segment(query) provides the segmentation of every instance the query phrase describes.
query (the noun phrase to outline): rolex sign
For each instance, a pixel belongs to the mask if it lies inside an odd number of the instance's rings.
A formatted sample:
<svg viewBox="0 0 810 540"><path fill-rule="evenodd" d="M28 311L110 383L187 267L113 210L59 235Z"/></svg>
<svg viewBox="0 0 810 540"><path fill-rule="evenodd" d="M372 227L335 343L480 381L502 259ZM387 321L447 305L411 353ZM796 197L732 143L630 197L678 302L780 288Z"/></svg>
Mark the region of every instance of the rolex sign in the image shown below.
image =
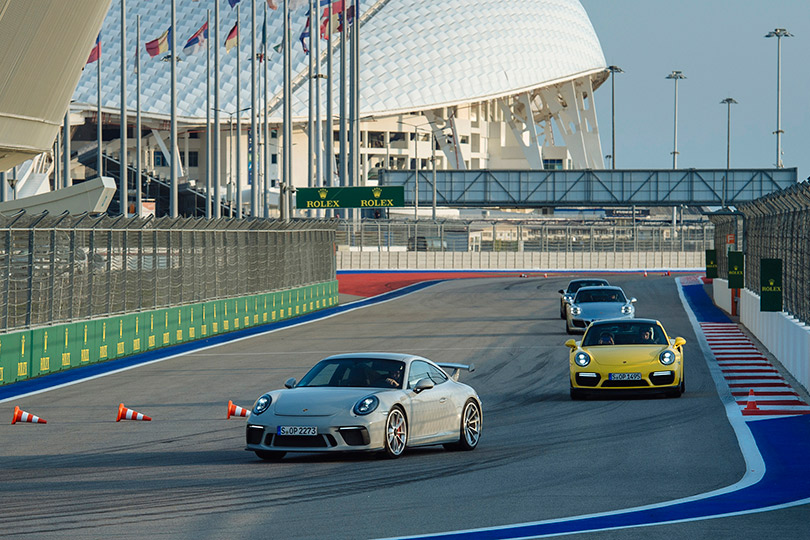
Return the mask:
<svg viewBox="0 0 810 540"><path fill-rule="evenodd" d="M388 208L405 206L404 199L404 186L375 186L370 187L312 188L297 188L296 193L296 209L302 209L353 208Z"/></svg>

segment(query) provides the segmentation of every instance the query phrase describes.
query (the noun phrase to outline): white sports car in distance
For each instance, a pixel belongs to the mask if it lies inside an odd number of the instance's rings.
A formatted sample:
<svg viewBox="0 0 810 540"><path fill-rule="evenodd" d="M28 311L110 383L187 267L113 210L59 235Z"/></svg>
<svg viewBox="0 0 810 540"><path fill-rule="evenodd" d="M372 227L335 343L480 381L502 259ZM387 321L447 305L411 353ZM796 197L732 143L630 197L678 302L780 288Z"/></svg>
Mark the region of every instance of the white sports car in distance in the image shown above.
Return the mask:
<svg viewBox="0 0 810 540"><path fill-rule="evenodd" d="M442 364L414 355L390 353L357 353L331 356L319 362L298 382L290 378L285 384L286 388L265 393L255 402L247 422L246 432L247 450L255 452L259 458L270 461L279 459L289 452L379 451L392 458L398 457L409 447L443 444L448 449L473 450L480 440L483 419L481 401L474 389L457 381L460 370L473 371L474 367L460 364Z"/></svg>

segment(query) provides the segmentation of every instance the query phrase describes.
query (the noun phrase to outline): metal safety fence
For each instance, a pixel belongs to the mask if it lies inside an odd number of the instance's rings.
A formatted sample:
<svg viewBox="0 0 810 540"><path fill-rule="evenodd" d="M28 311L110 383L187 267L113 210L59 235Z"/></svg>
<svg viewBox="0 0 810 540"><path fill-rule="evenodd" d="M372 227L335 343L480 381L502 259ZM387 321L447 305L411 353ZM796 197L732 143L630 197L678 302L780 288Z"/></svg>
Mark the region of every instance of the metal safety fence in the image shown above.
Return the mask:
<svg viewBox="0 0 810 540"><path fill-rule="evenodd" d="M506 252L699 252L712 248L715 240L714 226L708 221L672 223L656 222L640 222L636 224L620 224L605 220L588 223L550 220L546 222L509 220L464 221L460 220L390 220L368 219L360 221L340 220L336 233L337 248L361 251Z"/></svg>
<svg viewBox="0 0 810 540"><path fill-rule="evenodd" d="M760 260L764 258L782 259L783 272L782 281L783 309L805 323L810 323L810 184L805 182L748 203L737 205L737 212L719 213L710 217L715 226L715 245L733 247L745 253L745 287L751 291L760 294ZM718 275L722 277L728 276L728 258L726 249L717 249Z"/></svg>
<svg viewBox="0 0 810 540"><path fill-rule="evenodd" d="M147 219L99 216L71 216L29 215L23 213L10 217L0 216L0 331L4 332L44 325L243 296L335 280L334 244L336 223L332 221L298 220L287 223L274 220L250 220L173 218Z"/></svg>

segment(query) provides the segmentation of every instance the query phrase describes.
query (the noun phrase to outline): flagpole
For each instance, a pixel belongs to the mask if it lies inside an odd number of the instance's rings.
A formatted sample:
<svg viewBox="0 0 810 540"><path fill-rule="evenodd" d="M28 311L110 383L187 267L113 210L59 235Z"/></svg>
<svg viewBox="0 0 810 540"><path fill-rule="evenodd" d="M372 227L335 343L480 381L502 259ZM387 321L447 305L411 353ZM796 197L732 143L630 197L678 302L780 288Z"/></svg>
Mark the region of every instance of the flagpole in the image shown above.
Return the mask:
<svg viewBox="0 0 810 540"><path fill-rule="evenodd" d="M266 35L267 29L267 11L268 7L265 2L264 9L263 34L263 48L264 102L263 106L264 122L264 180L262 186L262 205L263 211L262 216L269 219L269 209L268 190L270 174L270 152L269 137L268 100L268 72L267 39Z"/></svg>
<svg viewBox="0 0 810 540"><path fill-rule="evenodd" d="M136 37L136 52L135 56L136 64L136 125L135 133L136 141L136 179L135 183L136 191L136 206L135 215L138 217L143 217L142 207L141 158L141 83L140 44L141 40L140 27L140 15L137 16Z"/></svg>
<svg viewBox="0 0 810 540"><path fill-rule="evenodd" d="M320 21L321 13L320 4L320 0L316 0L317 8L311 21L315 23L315 29L311 28L311 35L314 39L315 91L315 166L315 187L321 187L323 184L323 154L321 100L321 64L320 60L321 54ZM318 218L322 217L322 210L317 210L315 214Z"/></svg>
<svg viewBox="0 0 810 540"><path fill-rule="evenodd" d="M308 187L311 188L315 187L315 166L313 161L315 150L315 140L314 135L315 127L314 123L315 109L314 111L315 104L314 53L314 44L313 37L315 33L313 30L313 16L315 13L316 0L309 0L309 13L308 17L309 33L309 42L308 49L309 63L308 67L309 87L308 130L307 134L308 142L308 154L307 158L308 168ZM308 217L312 217L314 212L308 211Z"/></svg>
<svg viewBox="0 0 810 540"><path fill-rule="evenodd" d="M352 33L352 75L354 79L354 86L352 92L352 102L354 105L354 113L352 117L352 162L354 169L353 173L355 186L362 185L362 180L363 176L360 167L360 0L354 0L354 30Z"/></svg>
<svg viewBox="0 0 810 540"><path fill-rule="evenodd" d="M291 140L292 132L291 105L291 61L290 38L290 23L289 0L284 0L283 49L284 60L283 89L283 150L282 155L283 163L282 184L280 188L279 201L281 208L281 217L286 222L290 222L291 200L290 196L292 185L292 144Z"/></svg>
<svg viewBox="0 0 810 540"><path fill-rule="evenodd" d="M70 144L70 121L69 117L70 113L70 107L69 104L64 118L63 133L63 144L64 148L63 163L63 187L68 187L72 185L72 182L70 168L71 155ZM14 197L16 200L16 191ZM16 190L16 186L12 190ZM14 170L16 173L16 166Z"/></svg>
<svg viewBox="0 0 810 540"><path fill-rule="evenodd" d="M236 151L236 219L242 219L242 191L241 166L241 66L240 57L241 49L240 6L236 5L237 30L236 59Z"/></svg>
<svg viewBox="0 0 810 540"><path fill-rule="evenodd" d="M177 139L176 74L176 0L171 0L170 54L171 72L171 114L170 151L171 155L170 164L170 215L173 219L178 217L178 210L177 155L176 149Z"/></svg>
<svg viewBox="0 0 810 540"><path fill-rule="evenodd" d="M258 217L258 178L257 169L258 161L257 144L258 140L257 133L257 122L256 118L257 108L256 80L257 76L256 63L256 33L255 29L256 15L256 11L255 0L251 0L251 110L251 135L252 139L251 152L251 164L249 178L251 185L251 217Z"/></svg>
<svg viewBox="0 0 810 540"><path fill-rule="evenodd" d="M99 33L97 76L97 129L97 143L98 147L97 158L97 171L99 177L103 176L102 145L102 98L101 75L102 50L100 38L100 35Z"/></svg>
<svg viewBox="0 0 810 540"><path fill-rule="evenodd" d="M206 128L205 132L206 150L206 159L205 163L206 171L206 199L205 216L207 220L211 220L211 208L212 204L211 191L211 124L210 113L211 109L210 102L210 97L211 93L210 86L210 39L206 37ZM207 9L206 29L210 29L210 9Z"/></svg>
<svg viewBox="0 0 810 540"><path fill-rule="evenodd" d="M340 41L341 58L340 59L340 92L339 118L340 158L339 185L342 187L347 186L348 167L347 152L346 106L347 72L347 33L349 32L347 4L349 0L344 0L343 6Z"/></svg>
<svg viewBox="0 0 810 540"><path fill-rule="evenodd" d="M128 217L128 198L127 165L127 118L126 99L127 95L126 90L127 85L126 62L126 0L121 0L121 62L120 69L121 87L120 124L119 187L120 214L125 217Z"/></svg>
<svg viewBox="0 0 810 540"><path fill-rule="evenodd" d="M332 79L333 67L333 46L331 29L333 20L332 1L330 1L328 7L327 40L327 73L326 80L327 84L326 111L326 116L327 128L324 135L325 141L325 154L326 164L325 187L333 187L334 169L334 152L333 129L333 96L332 89L333 83ZM335 211L329 210L326 217L332 217Z"/></svg>
<svg viewBox="0 0 810 540"><path fill-rule="evenodd" d="M219 33L219 2L215 1L214 58L215 58L214 75L214 149L213 154L214 188L214 218L221 218L221 210L220 175L221 171L220 158L220 71L219 64L220 56Z"/></svg>

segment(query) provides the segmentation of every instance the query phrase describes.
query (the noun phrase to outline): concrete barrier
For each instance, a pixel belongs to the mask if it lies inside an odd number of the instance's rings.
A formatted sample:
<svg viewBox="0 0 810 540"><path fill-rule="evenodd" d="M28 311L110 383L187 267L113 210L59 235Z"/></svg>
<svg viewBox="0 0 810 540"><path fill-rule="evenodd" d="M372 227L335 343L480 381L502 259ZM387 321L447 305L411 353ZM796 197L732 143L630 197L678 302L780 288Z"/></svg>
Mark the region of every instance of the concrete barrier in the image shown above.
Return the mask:
<svg viewBox="0 0 810 540"><path fill-rule="evenodd" d="M336 255L337 270L466 270L475 269L508 270L636 270L640 271L691 270L701 270L705 267L704 252L509 252L447 251L443 252L361 251L337 250Z"/></svg>
<svg viewBox="0 0 810 540"><path fill-rule="evenodd" d="M715 278L713 281L713 298L714 304L722 309L726 312L731 314L732 308L732 300L731 289L728 288L728 281L723 279Z"/></svg>
<svg viewBox="0 0 810 540"><path fill-rule="evenodd" d="M768 350L798 382L806 390L810 390L810 326L784 312L760 312L760 296L747 289L742 289L740 295L740 321ZM722 285L718 285L718 280L714 280L715 290L722 289Z"/></svg>

